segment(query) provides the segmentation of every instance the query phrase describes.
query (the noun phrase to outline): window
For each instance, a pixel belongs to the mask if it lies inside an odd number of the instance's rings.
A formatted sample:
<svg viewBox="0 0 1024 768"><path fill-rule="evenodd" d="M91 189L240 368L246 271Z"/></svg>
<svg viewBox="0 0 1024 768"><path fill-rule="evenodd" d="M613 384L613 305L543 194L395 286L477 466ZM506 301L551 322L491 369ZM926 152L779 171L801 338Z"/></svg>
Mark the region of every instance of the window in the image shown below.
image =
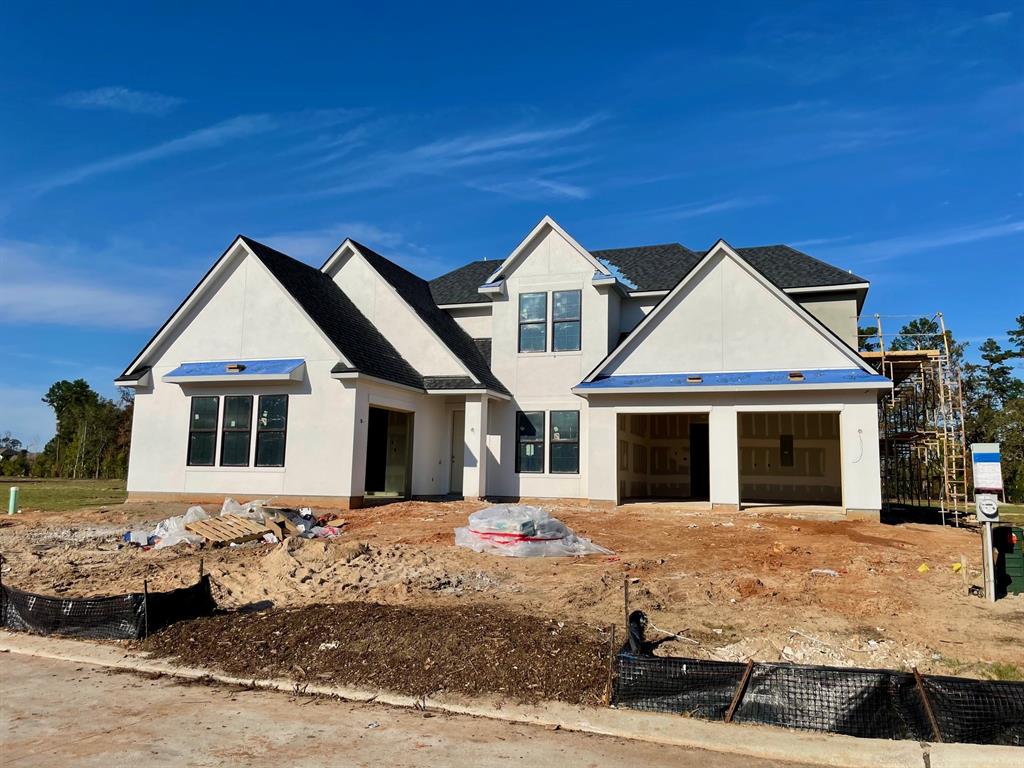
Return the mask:
<svg viewBox="0 0 1024 768"><path fill-rule="evenodd" d="M581 347L581 291L577 290L553 291L552 312L552 350L556 352L563 351L579 351Z"/></svg>
<svg viewBox="0 0 1024 768"><path fill-rule="evenodd" d="M791 434L782 434L780 437L780 466L785 467L794 467L794 436Z"/></svg>
<svg viewBox="0 0 1024 768"><path fill-rule="evenodd" d="M551 429L551 448L550 469L551 473L579 473L579 411L551 411L550 415Z"/></svg>
<svg viewBox="0 0 1024 768"><path fill-rule="evenodd" d="M219 400L217 396L205 396L203 397L192 397L188 445L187 464L191 466L213 466L216 446Z"/></svg>
<svg viewBox="0 0 1024 768"><path fill-rule="evenodd" d="M221 466L249 466L249 459L253 398L250 394L241 396L225 396L222 428L221 451L220 462Z"/></svg>
<svg viewBox="0 0 1024 768"><path fill-rule="evenodd" d="M519 295L519 352L546 352L547 322L547 293L527 293Z"/></svg>
<svg viewBox="0 0 1024 768"><path fill-rule="evenodd" d="M517 412L517 440L516 473L544 473L544 454L545 412Z"/></svg>
<svg viewBox="0 0 1024 768"><path fill-rule="evenodd" d="M284 467L288 401L288 395L262 395L259 397L256 448L256 467Z"/></svg>

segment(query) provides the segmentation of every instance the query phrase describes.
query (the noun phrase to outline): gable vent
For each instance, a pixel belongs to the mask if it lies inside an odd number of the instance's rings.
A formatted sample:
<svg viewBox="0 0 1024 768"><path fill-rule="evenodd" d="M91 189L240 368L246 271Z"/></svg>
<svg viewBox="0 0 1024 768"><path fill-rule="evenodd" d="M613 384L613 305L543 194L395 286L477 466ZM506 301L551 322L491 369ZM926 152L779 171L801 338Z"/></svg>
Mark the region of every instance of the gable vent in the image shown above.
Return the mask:
<svg viewBox="0 0 1024 768"><path fill-rule="evenodd" d="M231 373L239 373L245 370L246 366L240 363L232 363L225 366L225 371Z"/></svg>
<svg viewBox="0 0 1024 768"><path fill-rule="evenodd" d="M805 379L804 373L799 371L795 371L793 372L789 372L788 377L790 381L799 382Z"/></svg>
<svg viewBox="0 0 1024 768"><path fill-rule="evenodd" d="M687 376L687 383L694 384L698 384L703 382L703 376L693 375L691 376Z"/></svg>

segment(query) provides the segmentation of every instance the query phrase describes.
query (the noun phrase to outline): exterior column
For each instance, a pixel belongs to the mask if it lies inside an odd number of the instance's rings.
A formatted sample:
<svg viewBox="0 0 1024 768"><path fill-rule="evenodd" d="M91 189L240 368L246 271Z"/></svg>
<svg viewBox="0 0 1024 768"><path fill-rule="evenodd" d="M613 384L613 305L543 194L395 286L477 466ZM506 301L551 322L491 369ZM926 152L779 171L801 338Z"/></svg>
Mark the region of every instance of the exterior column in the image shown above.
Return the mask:
<svg viewBox="0 0 1024 768"><path fill-rule="evenodd" d="M463 497L468 500L476 500L484 498L487 493L486 479L487 461L487 446L488 400L486 395L471 395L466 397L465 406L463 481Z"/></svg>
<svg viewBox="0 0 1024 768"><path fill-rule="evenodd" d="M352 451L350 464L349 497L349 506L356 508L362 505L365 487L368 435L369 405L369 394L365 389L354 383L345 387L350 390L352 405L351 417L352 421Z"/></svg>
<svg viewBox="0 0 1024 768"><path fill-rule="evenodd" d="M613 407L599 407L587 402L587 431L582 435L586 442L588 459L587 464L588 496L591 501L613 506L618 502L618 428L617 413Z"/></svg>
<svg viewBox="0 0 1024 768"><path fill-rule="evenodd" d="M738 423L736 407L730 406L714 406L709 413L710 494L712 509L730 510L734 511L739 509Z"/></svg>

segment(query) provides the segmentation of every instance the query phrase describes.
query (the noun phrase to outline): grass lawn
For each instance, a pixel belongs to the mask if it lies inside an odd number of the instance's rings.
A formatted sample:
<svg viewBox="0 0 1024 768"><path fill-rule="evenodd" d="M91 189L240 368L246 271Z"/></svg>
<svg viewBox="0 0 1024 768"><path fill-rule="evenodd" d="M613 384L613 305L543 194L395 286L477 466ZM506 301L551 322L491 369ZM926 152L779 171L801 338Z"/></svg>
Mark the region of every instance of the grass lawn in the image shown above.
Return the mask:
<svg viewBox="0 0 1024 768"><path fill-rule="evenodd" d="M19 494L18 507L23 510L64 511L90 506L96 506L121 503L127 498L125 480L95 480L85 479L79 480L22 478L16 479L5 478L0 480L0 513L6 512L9 498L9 489L14 485L20 489Z"/></svg>

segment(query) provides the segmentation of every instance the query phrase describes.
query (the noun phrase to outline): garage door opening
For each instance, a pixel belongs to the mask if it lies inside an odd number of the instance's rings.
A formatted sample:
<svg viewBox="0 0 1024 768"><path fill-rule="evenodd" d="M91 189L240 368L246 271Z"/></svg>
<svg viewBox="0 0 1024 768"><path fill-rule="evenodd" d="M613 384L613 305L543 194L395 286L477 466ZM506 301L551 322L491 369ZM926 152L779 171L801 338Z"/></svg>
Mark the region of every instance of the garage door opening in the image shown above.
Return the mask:
<svg viewBox="0 0 1024 768"><path fill-rule="evenodd" d="M770 504L842 506L842 486L838 413L771 412L738 414L738 431L741 504Z"/></svg>
<svg viewBox="0 0 1024 768"><path fill-rule="evenodd" d="M364 501L409 498L411 483L413 415L409 413L370 407L368 423Z"/></svg>
<svg viewBox="0 0 1024 768"><path fill-rule="evenodd" d="M663 413L659 414L619 414L618 419L618 485L620 502L666 500L708 501L710 488L708 414Z"/></svg>

